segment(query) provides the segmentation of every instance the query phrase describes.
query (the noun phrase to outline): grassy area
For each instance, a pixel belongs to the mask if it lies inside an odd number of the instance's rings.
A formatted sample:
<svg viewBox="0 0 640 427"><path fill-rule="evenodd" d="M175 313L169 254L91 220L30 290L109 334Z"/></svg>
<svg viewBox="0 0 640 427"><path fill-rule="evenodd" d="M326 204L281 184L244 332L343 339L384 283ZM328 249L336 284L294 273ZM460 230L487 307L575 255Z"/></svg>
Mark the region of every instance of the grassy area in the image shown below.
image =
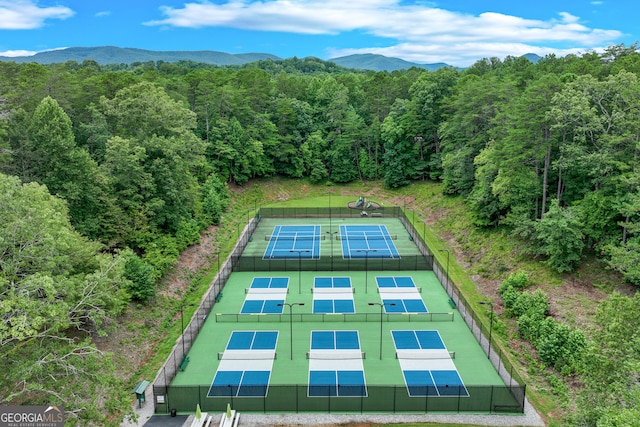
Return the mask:
<svg viewBox="0 0 640 427"><path fill-rule="evenodd" d="M488 299L493 299L498 317L494 322L494 336L500 337L501 345L521 367L519 372L527 381L529 399L547 419L550 426L559 425L562 409L546 370L540 367L527 345L517 339L513 320L501 316L501 305L497 292L498 284L512 271L525 270L536 285L549 294L555 316L577 326L591 323L590 316L598 300L615 288L615 281L595 259L588 259L574 276L555 274L538 261L523 255L522 248L501 229L482 230L474 228L471 216L460 197L442 196L439 184L422 182L394 191L385 189L380 182L353 183L346 185L315 185L302 181L276 178L233 188L231 205L215 235L216 250L224 260L235 243L238 233L261 206L288 206L305 207L328 206L342 207L362 196L386 206L402 206L410 219L432 249L442 265L446 265L449 256L449 271L452 281L472 304ZM128 320L133 324L145 323L148 330L128 338L127 346L133 348L151 344L131 382L141 378L152 379L180 336L179 298L161 289L153 305L146 307L133 307ZM194 277L184 295L186 302L199 302L217 269L217 256L212 256L207 268ZM478 306L484 322L488 325L490 313L482 306ZM185 320L193 313L193 307L185 307ZM440 424L420 424L428 427Z"/></svg>

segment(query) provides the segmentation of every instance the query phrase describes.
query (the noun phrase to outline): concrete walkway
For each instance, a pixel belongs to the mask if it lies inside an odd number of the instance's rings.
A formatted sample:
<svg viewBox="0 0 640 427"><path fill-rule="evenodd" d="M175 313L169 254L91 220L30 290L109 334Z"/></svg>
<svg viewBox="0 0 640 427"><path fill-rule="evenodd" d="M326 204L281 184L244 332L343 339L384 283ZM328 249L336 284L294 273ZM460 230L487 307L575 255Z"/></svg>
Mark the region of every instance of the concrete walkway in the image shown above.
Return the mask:
<svg viewBox="0 0 640 427"><path fill-rule="evenodd" d="M369 423L380 424L430 422L467 424L480 426L525 427L545 427L544 421L531 405L525 401L525 415L483 415L461 414L426 414L422 415L404 414L378 414L342 415L321 413L317 414L259 414L241 413L239 427L296 426L324 426L349 423ZM134 427L151 426L174 427L189 426L192 416L181 415L174 417L166 415L154 415L153 402L147 401L142 404L142 408L138 408L137 400L133 405L133 409L138 416L137 422L128 421L122 422L121 427ZM215 419L217 415L213 414Z"/></svg>

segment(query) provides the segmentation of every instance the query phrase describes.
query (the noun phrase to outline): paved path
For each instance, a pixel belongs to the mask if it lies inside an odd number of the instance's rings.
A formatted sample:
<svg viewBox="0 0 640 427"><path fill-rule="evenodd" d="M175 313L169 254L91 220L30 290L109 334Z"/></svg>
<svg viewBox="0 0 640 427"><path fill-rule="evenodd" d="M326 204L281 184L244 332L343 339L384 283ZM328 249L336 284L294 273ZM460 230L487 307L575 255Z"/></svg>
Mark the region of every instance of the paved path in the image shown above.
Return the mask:
<svg viewBox="0 0 640 427"><path fill-rule="evenodd" d="M482 426L492 426L513 427L517 426L530 427L545 427L545 423L539 415L527 400L524 415L505 415L429 414L422 415L402 414L374 414L352 415L316 414L254 414L240 413L239 427L250 427L285 426L313 426L332 425L350 423L372 423L377 424L400 423L432 422L468 424ZM136 401L133 408L138 415L138 419L136 423L129 421L122 423L120 427L140 427L144 426L173 427L190 426L190 417L184 416L171 417L167 415L153 416L153 405L152 401L146 401L139 409ZM218 418L214 414L214 419Z"/></svg>

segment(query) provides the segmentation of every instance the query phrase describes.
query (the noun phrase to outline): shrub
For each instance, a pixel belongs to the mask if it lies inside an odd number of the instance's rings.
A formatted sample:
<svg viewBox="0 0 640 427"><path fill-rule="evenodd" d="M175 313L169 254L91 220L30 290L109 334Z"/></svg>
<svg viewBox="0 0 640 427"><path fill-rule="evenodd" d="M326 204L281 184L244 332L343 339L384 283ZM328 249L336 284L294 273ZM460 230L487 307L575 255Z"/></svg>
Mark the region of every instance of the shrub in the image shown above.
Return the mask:
<svg viewBox="0 0 640 427"><path fill-rule="evenodd" d="M176 241L178 246L178 250L182 251L191 245L200 242L200 230L198 222L194 219L186 220L182 219L178 225L178 228L176 232Z"/></svg>
<svg viewBox="0 0 640 427"><path fill-rule="evenodd" d="M155 296L155 271L154 267L141 260L132 250L128 250L122 254L126 259L124 272L126 277L129 281L128 292L133 300L141 302L146 302Z"/></svg>
<svg viewBox="0 0 640 427"><path fill-rule="evenodd" d="M556 322L550 319L554 326L551 332L547 334L541 335L537 348L541 359L546 365L552 366L564 374L569 375L579 370L587 343L585 334L581 331L573 329L567 325Z"/></svg>
<svg viewBox="0 0 640 427"><path fill-rule="evenodd" d="M175 264L180 253L178 249L178 245L175 239L169 236L163 236L151 242L148 246L146 254L144 256L144 261L154 267L155 271L155 278L161 277Z"/></svg>
<svg viewBox="0 0 640 427"><path fill-rule="evenodd" d="M539 335L540 327L541 322L545 319L543 317L534 313L528 313L520 316L517 321L518 331L519 335L523 338L533 343Z"/></svg>
<svg viewBox="0 0 640 427"><path fill-rule="evenodd" d="M500 287L500 291L502 294L502 291L510 286L516 289L521 290L531 285L527 273L521 270L520 270L510 274L502 283Z"/></svg>
<svg viewBox="0 0 640 427"><path fill-rule="evenodd" d="M516 290L513 286L509 286L505 288L501 287L500 290L502 298L507 314L511 316L514 316L512 309L518 299L520 295L520 292Z"/></svg>
<svg viewBox="0 0 640 427"><path fill-rule="evenodd" d="M225 183L219 179L217 175L211 174L204 183L201 188L202 194L202 204L203 212L207 222L219 226L222 214L227 208L229 203L229 194Z"/></svg>
<svg viewBox="0 0 640 427"><path fill-rule="evenodd" d="M521 292L511 308L514 315L519 317L526 313L531 314L536 314L542 318L547 314L548 308L548 299L546 295L542 290L539 289L534 292Z"/></svg>

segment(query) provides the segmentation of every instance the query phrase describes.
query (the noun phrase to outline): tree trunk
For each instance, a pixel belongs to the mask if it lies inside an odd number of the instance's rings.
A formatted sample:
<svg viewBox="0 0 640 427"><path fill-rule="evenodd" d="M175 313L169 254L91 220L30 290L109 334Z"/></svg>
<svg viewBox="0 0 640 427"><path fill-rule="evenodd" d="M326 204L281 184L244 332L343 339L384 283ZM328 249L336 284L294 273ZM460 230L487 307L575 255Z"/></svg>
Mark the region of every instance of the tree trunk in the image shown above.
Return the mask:
<svg viewBox="0 0 640 427"><path fill-rule="evenodd" d="M551 147L552 146L548 145L547 150L545 157L543 175L543 185L542 204L541 208L540 219L543 219L546 211L546 207L548 187L548 179L550 163L551 153Z"/></svg>

